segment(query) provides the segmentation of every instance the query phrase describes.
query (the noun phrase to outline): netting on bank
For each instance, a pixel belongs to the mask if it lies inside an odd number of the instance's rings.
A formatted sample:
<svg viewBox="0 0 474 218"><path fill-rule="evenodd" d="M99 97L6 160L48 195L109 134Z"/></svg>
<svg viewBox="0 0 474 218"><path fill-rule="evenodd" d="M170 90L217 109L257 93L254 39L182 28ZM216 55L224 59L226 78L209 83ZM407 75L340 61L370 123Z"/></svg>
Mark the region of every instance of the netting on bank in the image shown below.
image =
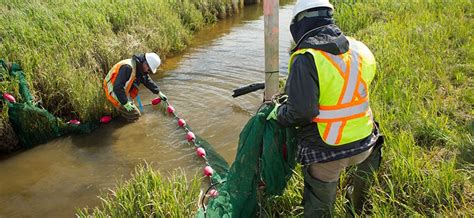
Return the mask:
<svg viewBox="0 0 474 218"><path fill-rule="evenodd" d="M217 153L209 143L193 133L192 129L182 119L177 116L173 107L167 100L162 102L151 102L159 106L162 110L175 118L178 124L186 133L186 138L196 149L196 153L203 158L203 173L209 177L210 185L204 196L211 196L206 203L202 202L201 206L197 212L196 217L255 217L258 211L257 192L261 192L268 197L282 194L295 166L296 145L295 128L282 128L273 120L267 120L266 118L274 106L269 104L262 105L257 112L248 122L240 133L236 158L231 166ZM16 102L3 101L8 107L9 119L23 146L30 147L69 133L87 133L98 127L99 122L95 123L68 124L39 106L35 104L24 74L21 68L18 64L7 65L4 61L0 59L0 81L19 85L16 87L2 86L2 92L18 93Z"/></svg>
<svg viewBox="0 0 474 218"><path fill-rule="evenodd" d="M88 133L98 127L99 122L96 123L92 122L77 124L65 122L44 109L33 101L33 97L31 93L24 73L20 65L15 63L9 64L0 59L0 81L5 84L1 86L3 95L7 93L18 93L14 101L3 100L3 106L8 106L8 116L12 126L17 135L22 146L28 148L38 144L44 143L57 137L70 133Z"/></svg>
<svg viewBox="0 0 474 218"><path fill-rule="evenodd" d="M226 162L212 147L208 142L196 136L186 124L182 125L184 121L175 114L175 110L167 101L160 103L161 109L174 116L178 123L184 130L188 141L195 146L197 155L203 157L205 164L203 170L204 176L209 176L210 184L205 196L210 196L206 205L202 201L196 217L255 217L258 212L257 192L262 191L266 197L282 194L296 164L296 141L295 136L296 132L294 128L282 128L273 120L267 120L266 118L273 108L273 105L263 105L258 111L248 122L240 133L236 157L230 168Z"/></svg>

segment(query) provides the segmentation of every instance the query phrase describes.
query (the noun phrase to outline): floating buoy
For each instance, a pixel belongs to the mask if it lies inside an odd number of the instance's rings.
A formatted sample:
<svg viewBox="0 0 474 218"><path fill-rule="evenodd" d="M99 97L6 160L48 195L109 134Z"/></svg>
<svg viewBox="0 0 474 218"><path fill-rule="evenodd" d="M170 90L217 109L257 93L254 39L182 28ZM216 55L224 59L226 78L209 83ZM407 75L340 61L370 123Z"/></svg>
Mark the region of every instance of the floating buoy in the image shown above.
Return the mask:
<svg viewBox="0 0 474 218"><path fill-rule="evenodd" d="M190 142L194 140L195 140L195 134L193 132L189 131L186 136L187 140Z"/></svg>
<svg viewBox="0 0 474 218"><path fill-rule="evenodd" d="M175 110L173 106L169 105L167 108L168 113L170 113L170 114L175 112Z"/></svg>
<svg viewBox="0 0 474 218"><path fill-rule="evenodd" d="M213 175L213 171L212 167L208 166L205 166L203 172L204 170L204 175L209 177Z"/></svg>
<svg viewBox="0 0 474 218"><path fill-rule="evenodd" d="M206 155L205 149L201 147L198 147L196 150L196 152L197 156L201 157L205 157Z"/></svg>
<svg viewBox="0 0 474 218"><path fill-rule="evenodd" d="M214 197L218 196L218 191L215 189L210 189L212 190L208 190L210 191L208 192L210 196L210 197Z"/></svg>
<svg viewBox="0 0 474 218"><path fill-rule="evenodd" d="M151 101L152 105L156 105L160 103L161 101L161 99L162 98L158 97L156 98Z"/></svg>
<svg viewBox="0 0 474 218"><path fill-rule="evenodd" d="M68 121L67 124L80 125L80 121L75 119Z"/></svg>
<svg viewBox="0 0 474 218"><path fill-rule="evenodd" d="M178 125L181 127L184 127L186 124L185 120L180 118L178 121Z"/></svg>
<svg viewBox="0 0 474 218"><path fill-rule="evenodd" d="M103 123L109 123L112 119L112 117L110 116L104 116L100 118L100 122Z"/></svg>
<svg viewBox="0 0 474 218"><path fill-rule="evenodd" d="M8 93L4 93L3 96L3 98L11 103L16 103L16 99L12 95Z"/></svg>

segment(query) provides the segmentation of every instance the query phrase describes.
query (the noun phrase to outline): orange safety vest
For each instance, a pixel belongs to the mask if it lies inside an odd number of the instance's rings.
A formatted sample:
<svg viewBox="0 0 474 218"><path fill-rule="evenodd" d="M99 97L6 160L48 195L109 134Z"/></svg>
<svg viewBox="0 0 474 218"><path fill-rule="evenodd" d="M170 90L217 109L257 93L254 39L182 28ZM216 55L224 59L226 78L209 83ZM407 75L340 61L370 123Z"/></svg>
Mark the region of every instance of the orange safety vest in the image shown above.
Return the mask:
<svg viewBox="0 0 474 218"><path fill-rule="evenodd" d="M113 90L114 84L118 74L119 74L119 70L121 66L126 64L131 66L132 68L132 72L130 77L125 84L125 93L133 99L137 96L138 92L138 88L137 87L133 87L134 80L136 79L136 62L131 59L127 59L119 62L113 66L104 79L103 83L103 87L107 98L115 107L119 107L120 103L116 95Z"/></svg>
<svg viewBox="0 0 474 218"><path fill-rule="evenodd" d="M374 77L376 65L375 58L368 48L361 42L349 38L350 46L349 51L343 54L335 55L320 50L312 49L301 49L292 54L290 58L289 72L294 57L299 54L303 54L307 52L312 54L318 74L320 94L319 99L319 114L312 120L317 124L319 133L324 142L330 145L337 146L342 145L362 139L370 135L373 130L373 120L371 110L369 104L369 86Z"/></svg>

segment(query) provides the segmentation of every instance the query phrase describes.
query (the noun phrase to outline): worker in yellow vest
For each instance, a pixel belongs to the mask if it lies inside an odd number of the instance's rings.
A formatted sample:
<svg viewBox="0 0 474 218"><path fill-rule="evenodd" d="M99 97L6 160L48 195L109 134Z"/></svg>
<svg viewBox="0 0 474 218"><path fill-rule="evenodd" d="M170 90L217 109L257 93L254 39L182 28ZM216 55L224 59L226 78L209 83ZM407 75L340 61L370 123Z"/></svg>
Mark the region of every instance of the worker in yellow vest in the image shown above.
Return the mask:
<svg viewBox="0 0 474 218"><path fill-rule="evenodd" d="M288 70L289 74L285 86L286 102L276 106L267 119L275 119L283 126L297 126L298 160L303 166L304 180L304 217L332 217L339 177L342 170L352 165L357 165L353 179L352 194L350 201L352 206L346 211L355 211L359 214L367 210L366 195L370 178L375 170L379 168L381 157L381 147L383 140L374 121L369 102L369 88L375 74L376 66L375 58L369 49L361 42L345 36L335 24L332 16L334 7L328 0L298 0L294 8L290 30L296 45L290 58Z"/></svg>
<svg viewBox="0 0 474 218"><path fill-rule="evenodd" d="M150 78L150 73L156 73L157 70L161 63L160 57L155 53L147 53L143 54L139 54L135 55L130 59L123 60L114 65L105 78L103 82L103 86L107 98L119 111L122 116L128 121L135 121L141 116L140 112L133 102L138 94L138 88L141 83L152 92L159 95L162 100L167 100L166 96L160 92L159 86Z"/></svg>

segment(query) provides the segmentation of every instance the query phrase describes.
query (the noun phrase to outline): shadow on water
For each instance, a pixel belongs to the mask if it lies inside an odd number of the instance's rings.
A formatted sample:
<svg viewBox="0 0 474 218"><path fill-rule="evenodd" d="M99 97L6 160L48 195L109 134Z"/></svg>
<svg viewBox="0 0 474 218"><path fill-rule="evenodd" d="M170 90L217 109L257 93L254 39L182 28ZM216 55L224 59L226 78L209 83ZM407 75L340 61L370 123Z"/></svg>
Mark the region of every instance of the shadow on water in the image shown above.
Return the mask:
<svg viewBox="0 0 474 218"><path fill-rule="evenodd" d="M111 145L118 140L118 137L113 134L115 130L123 128L129 124L126 120L120 117L118 117L107 124L109 128L99 128L93 132L95 134L79 134L71 136L72 140L72 144L73 144L79 148L96 147L101 147ZM101 143L97 143L97 135L101 135L100 142Z"/></svg>

